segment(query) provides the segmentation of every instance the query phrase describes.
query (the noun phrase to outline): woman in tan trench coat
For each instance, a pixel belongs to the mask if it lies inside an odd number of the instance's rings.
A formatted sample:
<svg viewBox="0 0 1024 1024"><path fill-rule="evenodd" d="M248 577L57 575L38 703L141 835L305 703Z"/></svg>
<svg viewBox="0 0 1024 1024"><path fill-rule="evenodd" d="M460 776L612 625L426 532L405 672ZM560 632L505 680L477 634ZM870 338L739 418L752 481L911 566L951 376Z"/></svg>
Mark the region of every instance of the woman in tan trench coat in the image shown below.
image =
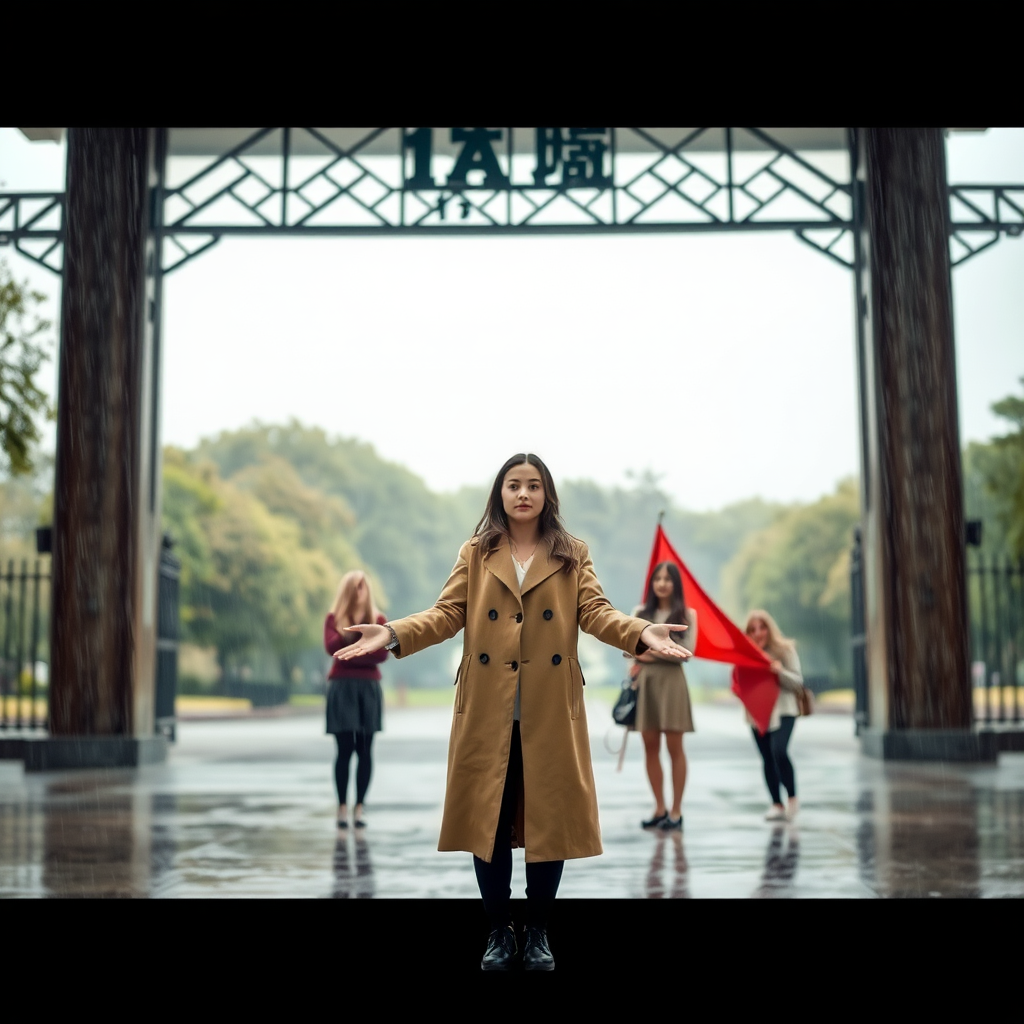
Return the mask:
<svg viewBox="0 0 1024 1024"><path fill-rule="evenodd" d="M551 970L554 964L546 938L546 916L558 886L564 860L598 855L602 849L577 644L579 628L626 653L639 654L649 649L678 657L690 655L669 638L682 624L656 624L619 613L604 595L585 544L569 535L561 523L555 486L545 464L534 454L517 454L496 475L486 510L472 538L463 544L451 574L433 608L386 624L353 626L364 638L336 655L343 660L386 647L402 658L448 639L465 627L463 655L457 675L439 850L472 852L479 885L493 927L481 966L486 970L509 970L517 950L510 915L511 847L524 847L527 873L527 918L522 962L526 969Z"/></svg>

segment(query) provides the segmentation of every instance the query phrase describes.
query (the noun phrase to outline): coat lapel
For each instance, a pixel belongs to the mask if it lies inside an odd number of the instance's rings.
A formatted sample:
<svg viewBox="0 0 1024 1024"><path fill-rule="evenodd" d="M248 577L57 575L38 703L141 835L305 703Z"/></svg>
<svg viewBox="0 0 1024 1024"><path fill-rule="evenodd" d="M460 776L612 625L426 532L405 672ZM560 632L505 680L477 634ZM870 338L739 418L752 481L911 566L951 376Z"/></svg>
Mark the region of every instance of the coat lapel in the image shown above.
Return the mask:
<svg viewBox="0 0 1024 1024"><path fill-rule="evenodd" d="M518 600L520 599L520 591L512 559L509 542L506 537L502 537L497 545L484 560L483 565L509 589Z"/></svg>
<svg viewBox="0 0 1024 1024"><path fill-rule="evenodd" d="M523 581L522 595L524 595L563 567L560 560L551 558L546 542L538 546L532 562ZM512 556L509 552L509 562Z"/></svg>

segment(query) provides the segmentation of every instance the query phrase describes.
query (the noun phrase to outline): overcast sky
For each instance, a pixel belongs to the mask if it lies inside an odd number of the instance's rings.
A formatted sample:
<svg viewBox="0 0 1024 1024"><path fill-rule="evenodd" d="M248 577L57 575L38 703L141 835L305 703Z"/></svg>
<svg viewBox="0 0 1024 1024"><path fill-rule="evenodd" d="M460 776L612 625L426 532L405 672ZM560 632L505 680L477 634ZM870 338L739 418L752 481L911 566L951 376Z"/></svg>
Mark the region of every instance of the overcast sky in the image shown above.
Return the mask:
<svg viewBox="0 0 1024 1024"><path fill-rule="evenodd" d="M627 473L651 469L684 508L709 509L755 495L782 501L815 499L858 468L852 274L787 234L659 235L225 240L166 279L163 441L184 446L224 429L294 417L335 434L368 440L384 457L409 467L437 490L487 482L508 454L526 449L540 453L558 478L589 477L605 484L628 483ZM1003 428L988 406L1016 389L1024 369L1024 239L1007 239L953 271L962 438L985 439ZM992 129L981 135L953 135L948 142L950 181L1024 183L1024 129ZM0 191L62 188L63 145L27 142L16 129L0 129ZM59 280L6 248L0 251L17 275L49 294L55 317Z"/></svg>

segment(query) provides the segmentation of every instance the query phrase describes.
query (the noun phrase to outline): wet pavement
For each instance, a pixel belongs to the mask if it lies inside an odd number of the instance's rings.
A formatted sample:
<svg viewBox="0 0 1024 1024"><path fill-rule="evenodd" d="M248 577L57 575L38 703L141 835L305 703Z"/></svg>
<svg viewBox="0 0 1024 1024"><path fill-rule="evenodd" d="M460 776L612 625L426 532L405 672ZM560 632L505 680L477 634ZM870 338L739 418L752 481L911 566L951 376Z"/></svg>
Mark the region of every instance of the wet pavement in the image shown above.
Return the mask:
<svg viewBox="0 0 1024 1024"><path fill-rule="evenodd" d="M375 745L375 773L367 803L367 829L337 834L332 777L333 742L318 716L181 723L168 763L137 769L25 774L18 762L0 762L0 897L53 897L478 899L470 856L436 852L450 712L445 709L392 709ZM823 714L798 722L791 746L803 806L796 823L775 824L763 821L767 800L757 754L738 707L696 706L697 733L685 739L689 765L684 834L644 833L638 823L652 811L639 738L631 736L622 773L604 743L619 743L619 730L606 730L610 706L608 694L598 691L587 697L605 850L601 857L567 863L559 895L561 899L995 897L1024 895L1024 754L1002 754L997 765L887 764L861 757L849 717ZM523 895L522 852L515 853L514 896Z"/></svg>

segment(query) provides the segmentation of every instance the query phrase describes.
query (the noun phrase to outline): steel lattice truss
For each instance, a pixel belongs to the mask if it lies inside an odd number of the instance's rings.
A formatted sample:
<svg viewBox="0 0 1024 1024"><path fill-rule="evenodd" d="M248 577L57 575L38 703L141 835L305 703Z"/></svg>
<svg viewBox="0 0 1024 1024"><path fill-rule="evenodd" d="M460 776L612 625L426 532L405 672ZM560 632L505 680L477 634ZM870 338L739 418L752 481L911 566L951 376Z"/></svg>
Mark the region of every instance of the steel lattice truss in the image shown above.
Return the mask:
<svg viewBox="0 0 1024 1024"><path fill-rule="evenodd" d="M801 153L759 128L680 129L594 128L485 129L374 128L364 129L264 128L238 131L231 147L213 155L175 155L173 133L153 207L153 230L160 236L163 272L176 269L226 236L265 235L427 234L790 231L843 266L853 267L854 190L848 153ZM950 187L951 261L955 266L1007 235L1019 235L1024 227L1024 186L956 185ZM59 273L64 227L63 193L0 194L0 244L12 243L20 253Z"/></svg>
<svg viewBox="0 0 1024 1024"><path fill-rule="evenodd" d="M442 183L433 165L444 160L421 160L426 129L375 128L343 146L319 129L264 129L257 131L174 186L165 188L162 228L171 245L164 262L170 270L227 234L532 233L759 230L789 230L846 266L852 266L852 245L841 246L852 225L852 187L758 129L691 129L672 141L643 128L540 128L521 153L512 129L451 129L452 137L443 142L473 150L469 173L459 174L459 159L448 158L448 179ZM320 149L315 166L300 170L294 153L301 132L301 150ZM270 142L279 149L279 160L272 164L265 155ZM738 132L746 133L744 153L733 145Z"/></svg>
<svg viewBox="0 0 1024 1024"><path fill-rule="evenodd" d="M11 243L16 250L24 256L59 274L62 270L64 223L64 193L0 193L0 247Z"/></svg>
<svg viewBox="0 0 1024 1024"><path fill-rule="evenodd" d="M998 241L1003 234L1018 238L1024 231L1024 185L955 185L950 187L951 243L951 262L954 267Z"/></svg>

